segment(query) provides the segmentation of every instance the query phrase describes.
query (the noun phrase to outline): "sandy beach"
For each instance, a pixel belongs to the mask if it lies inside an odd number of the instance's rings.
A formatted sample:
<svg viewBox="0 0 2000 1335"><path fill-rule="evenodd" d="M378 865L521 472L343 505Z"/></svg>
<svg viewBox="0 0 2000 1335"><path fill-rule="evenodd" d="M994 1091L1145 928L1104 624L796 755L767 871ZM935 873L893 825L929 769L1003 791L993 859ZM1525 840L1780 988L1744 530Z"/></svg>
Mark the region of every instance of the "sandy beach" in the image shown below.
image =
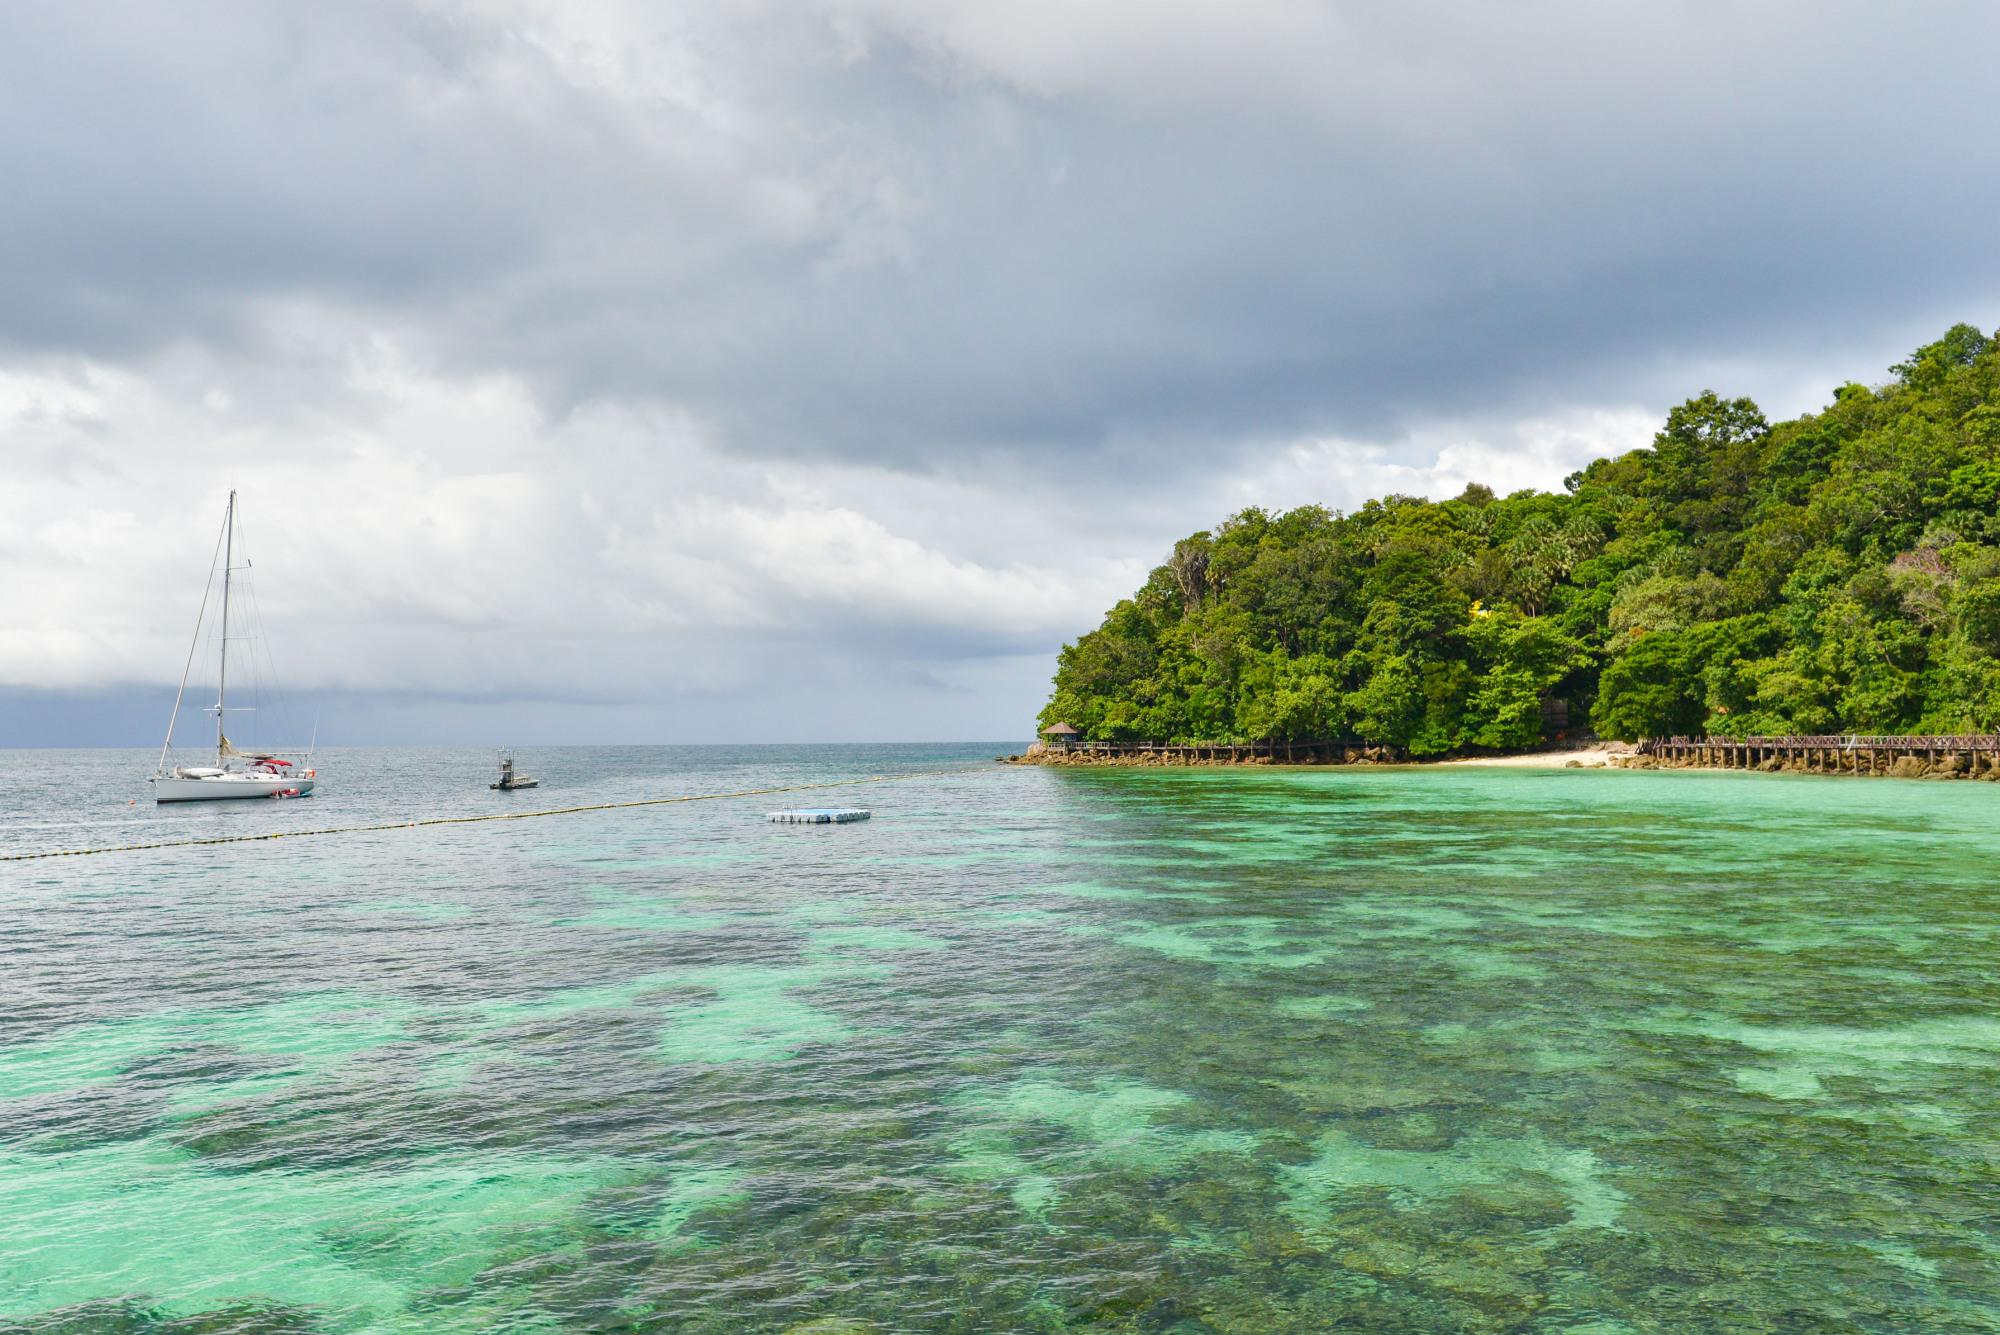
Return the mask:
<svg viewBox="0 0 2000 1335"><path fill-rule="evenodd" d="M1575 767L1592 768L1609 766L1617 759L1632 754L1633 748L1627 743L1607 743L1599 746L1541 751L1516 755L1459 758L1436 763L1459 766L1533 768L1558 768Z"/></svg>

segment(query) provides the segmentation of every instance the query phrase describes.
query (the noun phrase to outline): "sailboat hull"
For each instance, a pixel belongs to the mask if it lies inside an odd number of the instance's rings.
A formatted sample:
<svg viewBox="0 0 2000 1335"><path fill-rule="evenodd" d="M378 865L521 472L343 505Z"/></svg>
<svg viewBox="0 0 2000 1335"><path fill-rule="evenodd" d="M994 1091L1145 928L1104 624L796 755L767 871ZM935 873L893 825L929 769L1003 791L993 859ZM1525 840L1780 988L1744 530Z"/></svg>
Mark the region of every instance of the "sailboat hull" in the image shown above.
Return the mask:
<svg viewBox="0 0 2000 1335"><path fill-rule="evenodd" d="M227 773L221 775L202 777L162 776L152 779L156 803L210 801L309 795L315 786L311 778Z"/></svg>

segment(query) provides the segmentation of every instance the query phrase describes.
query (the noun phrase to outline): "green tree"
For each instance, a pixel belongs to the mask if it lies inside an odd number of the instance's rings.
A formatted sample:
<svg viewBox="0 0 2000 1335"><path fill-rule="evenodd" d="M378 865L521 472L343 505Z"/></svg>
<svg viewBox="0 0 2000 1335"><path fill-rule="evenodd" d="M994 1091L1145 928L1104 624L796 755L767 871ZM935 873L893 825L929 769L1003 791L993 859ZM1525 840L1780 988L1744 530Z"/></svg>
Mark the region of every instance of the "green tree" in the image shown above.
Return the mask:
<svg viewBox="0 0 2000 1335"><path fill-rule="evenodd" d="M1493 749L1515 749L1533 746L1542 739L1543 702L1563 681L1590 665L1591 658L1585 645L1564 633L1548 618L1496 613L1476 619L1468 633L1477 675L1464 709L1464 744Z"/></svg>
<svg viewBox="0 0 2000 1335"><path fill-rule="evenodd" d="M1564 479L1563 491L1496 494L1477 485L1444 502L1389 495L1345 515L1312 505L1277 514L1252 507L1180 542L1137 591L1061 652L1042 725L1065 720L1095 739L1315 739L1349 733L1423 754L1534 743L1545 698L1582 706L1605 735L2000 726L2000 345L1976 327L1960 324L1914 352L1882 387L1841 384L1821 411L1773 425L1751 400L1703 392L1671 410L1651 447L1592 462Z"/></svg>

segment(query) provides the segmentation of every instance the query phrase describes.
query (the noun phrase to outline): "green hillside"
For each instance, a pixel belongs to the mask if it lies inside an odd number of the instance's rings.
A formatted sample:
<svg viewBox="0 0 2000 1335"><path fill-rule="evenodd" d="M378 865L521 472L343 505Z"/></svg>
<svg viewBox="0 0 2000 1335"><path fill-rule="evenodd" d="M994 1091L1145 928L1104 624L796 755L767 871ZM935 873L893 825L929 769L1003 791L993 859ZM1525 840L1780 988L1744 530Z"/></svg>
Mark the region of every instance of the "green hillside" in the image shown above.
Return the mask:
<svg viewBox="0 0 2000 1335"><path fill-rule="evenodd" d="M1751 400L1704 393L1671 411L1651 448L1596 462L1565 480L1562 494L1523 491L1502 498L1477 485L1446 502L1391 495L1345 515L1310 506L1275 515L1251 508L1189 538L1096 628L1063 649L1042 726L1066 720L1094 740L1163 742L1359 738L1425 755L1531 746L1543 737L1545 702L1563 701L1573 722L1618 739L1672 734L2000 731L2000 341L1962 324L1896 366L1883 387L1844 384L1824 411L1771 425Z"/></svg>

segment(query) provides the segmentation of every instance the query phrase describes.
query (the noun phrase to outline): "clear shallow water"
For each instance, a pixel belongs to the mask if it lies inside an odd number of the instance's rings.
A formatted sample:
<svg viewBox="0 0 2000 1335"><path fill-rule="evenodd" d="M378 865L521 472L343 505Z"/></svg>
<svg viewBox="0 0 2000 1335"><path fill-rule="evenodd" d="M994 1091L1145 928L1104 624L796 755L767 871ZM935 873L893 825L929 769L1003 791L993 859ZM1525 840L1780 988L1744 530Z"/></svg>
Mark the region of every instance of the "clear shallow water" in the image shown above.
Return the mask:
<svg viewBox="0 0 2000 1335"><path fill-rule="evenodd" d="M817 798L874 807L862 826L769 827L762 798L490 824L0 866L0 1328L89 1331L704 1330L1992 1330L2000 1327L2000 983L1994 980L2000 789L1734 774L1475 770L1137 773L1002 769L983 747L522 751L536 793L488 794L486 752L328 754L321 798L163 811L128 805L150 755L0 752L0 851L740 788L862 773L956 771Z"/></svg>

